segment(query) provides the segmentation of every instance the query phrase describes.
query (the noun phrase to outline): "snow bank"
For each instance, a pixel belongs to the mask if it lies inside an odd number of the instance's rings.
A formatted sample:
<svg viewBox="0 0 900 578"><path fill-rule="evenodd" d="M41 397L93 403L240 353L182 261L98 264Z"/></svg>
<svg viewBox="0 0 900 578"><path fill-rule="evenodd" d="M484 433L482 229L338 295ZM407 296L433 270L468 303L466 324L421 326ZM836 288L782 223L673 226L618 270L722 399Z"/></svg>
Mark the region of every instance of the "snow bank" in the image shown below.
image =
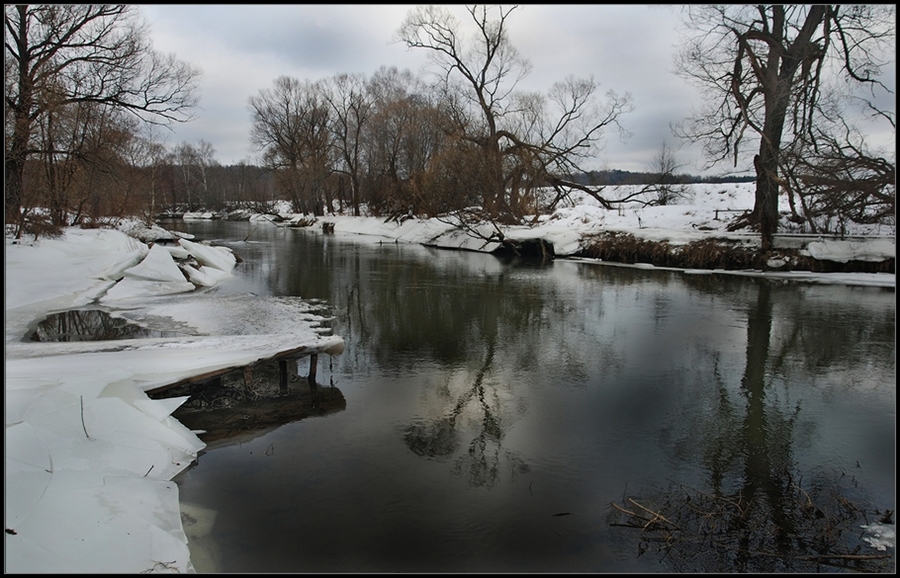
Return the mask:
<svg viewBox="0 0 900 578"><path fill-rule="evenodd" d="M582 192L574 191L550 215L540 215L532 226L501 226L499 231L507 239L520 241L541 239L553 245L557 257L572 257L580 252L585 236L611 231L627 233L644 240L680 245L711 238L722 238L735 241L746 247L759 247L759 235L751 232L731 232L726 229L735 217L753 208L755 183L726 183L721 184L691 184L680 188L673 203L662 206L644 203L651 200L653 193L645 193L633 203L606 210L597 200ZM498 248L496 230L492 224L458 227L454 218L406 219L401 222L369 216L330 215L319 219L334 224L334 233L372 237L375 243L387 238L395 242L417 243L442 248L490 252ZM775 238L775 247L799 249L802 254L821 260L844 262L855 260L877 262L895 257L894 225L876 225L845 223L845 236L858 236L853 239L829 239L825 234ZM760 276L807 282L886 286L895 286L895 275L890 273L830 273L755 271L716 271L701 272ZM621 199L637 194L643 187L634 185L605 187L603 194L609 199ZM785 215L779 230L790 231L797 228ZM284 219L305 220L302 215L282 213ZM782 206L789 206L786 197L779 200ZM321 227L312 225L309 229L319 231ZM266 218L258 214L253 220ZM636 266L648 268L653 266L641 264Z"/></svg>
<svg viewBox="0 0 900 578"><path fill-rule="evenodd" d="M123 219L117 224L117 229L131 237L148 244L159 241L174 240L180 238L182 234L167 230L155 224L149 224L133 219Z"/></svg>
<svg viewBox="0 0 900 578"><path fill-rule="evenodd" d="M215 218L214 213L210 212L185 212L182 218L185 220L211 220Z"/></svg>
<svg viewBox="0 0 900 578"><path fill-rule="evenodd" d="M166 562L169 569L185 572L193 570L181 523L177 487L169 480L193 461L204 443L169 415L184 399L153 403L122 370L93 359L77 362L7 358L6 367L6 471L5 552L6 572L138 572L156 569L157 562Z"/></svg>
<svg viewBox="0 0 900 578"><path fill-rule="evenodd" d="M845 263L851 260L879 262L887 258L895 258L895 240L874 238L863 240L821 240L810 242L801 253L811 256L816 259L833 261Z"/></svg>
<svg viewBox="0 0 900 578"><path fill-rule="evenodd" d="M195 294L196 286L212 286L231 275L236 260L231 252L178 238L178 248L156 244L151 246L116 229L69 229L60 238L18 243L6 239L6 311L5 426L6 448L5 571L16 573L124 573L193 571L174 476L191 464L205 444L171 415L187 398L151 400L145 391L205 372L244 365L300 346L331 355L343 351L342 338L322 335L321 318L300 300L268 300L237 296L218 298ZM126 309L133 320L165 318L196 333L190 337L92 342L35 343L23 341L30 325L50 313L80 307L95 301ZM174 258L194 257L201 265L189 282ZM127 226L147 239L162 239L157 231ZM204 338L204 330L217 335Z"/></svg>
<svg viewBox="0 0 900 578"><path fill-rule="evenodd" d="M207 287L211 287L216 285L224 279L230 277L230 273L212 267L202 266L198 269L190 265L183 265L181 269L186 273L191 282L198 286Z"/></svg>
<svg viewBox="0 0 900 578"><path fill-rule="evenodd" d="M6 239L5 285L6 341L23 339L29 325L39 314L82 307L101 297L124 276L124 271L138 264L150 250L145 244L118 231L107 229L86 230L69 228L58 238L42 238L35 242L13 243Z"/></svg>

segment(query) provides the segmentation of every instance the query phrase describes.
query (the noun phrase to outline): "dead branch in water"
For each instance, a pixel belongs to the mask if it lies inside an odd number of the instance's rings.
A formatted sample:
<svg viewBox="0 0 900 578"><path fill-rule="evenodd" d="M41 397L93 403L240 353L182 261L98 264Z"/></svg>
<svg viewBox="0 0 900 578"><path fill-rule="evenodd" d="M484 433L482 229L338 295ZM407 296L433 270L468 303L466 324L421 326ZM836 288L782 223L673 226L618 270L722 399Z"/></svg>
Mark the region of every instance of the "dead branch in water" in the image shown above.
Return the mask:
<svg viewBox="0 0 900 578"><path fill-rule="evenodd" d="M724 572L821 572L823 567L832 566L863 572L894 571L894 557L891 552L871 551L877 548L859 528L871 520L891 520L893 512L861 507L851 502L848 496L856 494L838 486L825 486L820 482L803 488L789 476L780 494L780 500L775 507L765 496L746 494L742 488L731 494L707 493L681 485L652 498L622 496L620 503L610 502L609 525L639 531L638 551L643 555L651 544L658 544L661 561L679 572L709 571L713 569ZM644 505L649 503L665 504L661 507Z"/></svg>

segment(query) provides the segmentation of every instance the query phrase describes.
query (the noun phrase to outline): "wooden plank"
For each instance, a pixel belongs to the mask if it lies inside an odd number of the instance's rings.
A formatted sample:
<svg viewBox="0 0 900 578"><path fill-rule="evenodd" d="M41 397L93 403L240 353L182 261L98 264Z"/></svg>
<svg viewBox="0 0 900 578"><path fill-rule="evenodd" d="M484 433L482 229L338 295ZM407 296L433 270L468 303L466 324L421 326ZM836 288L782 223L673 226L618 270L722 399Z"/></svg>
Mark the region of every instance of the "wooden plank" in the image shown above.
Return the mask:
<svg viewBox="0 0 900 578"><path fill-rule="evenodd" d="M298 359L308 356L313 356L317 358L317 354L323 352L320 347L301 346L294 348L283 350L273 355L259 359L249 364L241 364L218 369L186 377L151 389L145 390L147 394L156 394L179 386L204 383L221 377L233 371L244 369L246 375L247 369L265 363L275 361L285 361L293 359ZM311 363L311 376L315 380L315 364Z"/></svg>
<svg viewBox="0 0 900 578"><path fill-rule="evenodd" d="M288 379L287 360L283 358L278 360L279 374L279 382L281 391L287 391L288 387Z"/></svg>
<svg viewBox="0 0 900 578"><path fill-rule="evenodd" d="M316 384L316 375L317 369L318 355L314 353L310 355L310 361L308 377L308 382L310 386L314 387Z"/></svg>

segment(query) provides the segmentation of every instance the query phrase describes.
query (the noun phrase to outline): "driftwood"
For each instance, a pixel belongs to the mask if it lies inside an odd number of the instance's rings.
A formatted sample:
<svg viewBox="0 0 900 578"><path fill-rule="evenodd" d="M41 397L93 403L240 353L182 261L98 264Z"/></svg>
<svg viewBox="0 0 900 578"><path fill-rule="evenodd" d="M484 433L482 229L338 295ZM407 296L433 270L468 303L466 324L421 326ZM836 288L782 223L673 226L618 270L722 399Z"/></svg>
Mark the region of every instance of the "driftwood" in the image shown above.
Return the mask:
<svg viewBox="0 0 900 578"><path fill-rule="evenodd" d="M873 551L859 530L859 525L873 519L883 524L892 524L893 511L861 508L848 500L846 494L833 486L825 492L818 488L804 489L790 478L783 491L788 519L772 514L763 498L749 499L742 491L729 495L714 495L681 485L656 497L653 502L665 504L664 508L648 507L646 501L624 496L619 503L610 502L609 526L630 528L640 534L637 546L640 555L644 554L651 543L658 543L661 560L678 572L710 571L733 572L818 572L827 566L867 572L893 572L895 568L893 552Z"/></svg>
<svg viewBox="0 0 900 578"><path fill-rule="evenodd" d="M638 503L633 499L629 497L629 502L643 510L648 513L653 515L653 519L647 524L661 520L676 529L680 529L678 525L665 518L662 514L655 512L645 507Z"/></svg>

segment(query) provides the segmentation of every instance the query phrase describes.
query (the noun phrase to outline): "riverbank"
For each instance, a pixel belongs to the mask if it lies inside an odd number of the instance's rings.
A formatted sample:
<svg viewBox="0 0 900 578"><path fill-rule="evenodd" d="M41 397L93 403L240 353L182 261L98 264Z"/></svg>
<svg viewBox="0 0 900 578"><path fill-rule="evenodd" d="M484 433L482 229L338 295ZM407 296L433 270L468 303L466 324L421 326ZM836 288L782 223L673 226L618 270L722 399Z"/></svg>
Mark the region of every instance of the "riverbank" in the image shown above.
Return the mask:
<svg viewBox="0 0 900 578"><path fill-rule="evenodd" d="M275 214L253 214L250 220L274 222L277 226L303 228L326 234L353 234L391 242L416 243L439 248L491 252L514 258L518 252L529 259L576 258L628 266L670 268L700 273L742 274L808 282L895 286L895 226L843 223L842 233L811 233L784 215L772 251L762 253L759 234L747 230L729 231L729 226L737 216L753 208L753 183L687 185L674 204L660 206L640 203L614 210L602 209L594 198L576 195L549 214L540 216L529 226L495 226L489 223L461 225L455 218L419 218L391 219L335 213L319 217L291 213L284 202ZM633 195L635 187L608 187L610 197ZM216 219L213 213L185 214L186 219Z"/></svg>
<svg viewBox="0 0 900 578"><path fill-rule="evenodd" d="M893 240L861 236L853 239L827 238L803 235L780 236L775 239L773 251L761 252L755 234L750 240L721 237L711 237L694 240L681 245L673 245L667 240L656 241L640 237L632 233L612 231L587 237L578 256L626 264L645 263L660 267L734 271L747 270L785 272L798 271L818 273L882 273L895 274L895 258L890 256L894 249ZM820 256L815 256L818 247Z"/></svg>
<svg viewBox="0 0 900 578"><path fill-rule="evenodd" d="M68 228L57 238L6 240L5 255L5 441L5 571L13 573L94 573L193 572L181 515L178 488L172 479L191 465L206 444L171 415L188 397L150 400L144 392L194 376L246 365L304 345L312 352L336 355L342 351L343 339L323 333L322 318L300 299L219 298L205 291L230 276L237 259L225 248L212 247L134 223L122 223L122 230ZM54 330L64 338L52 343L30 340L38 323L56 312L82 312L111 311L113 318L180 335L175 337L99 338L92 334L108 328L110 317L62 316Z"/></svg>
<svg viewBox="0 0 900 578"><path fill-rule="evenodd" d="M895 286L895 224L821 224L814 234L784 214L771 251L762 253L759 234L746 230L730 231L730 224L740 215L753 209L754 183L686 184L672 204L652 205L650 193L628 205L609 211L588 195L575 194L549 214L538 216L530 225L499 226L489 223L463 225L455 217L387 219L371 216L352 216L346 212L317 217L291 213L288 203L281 203L274 214L241 214L241 218L273 222L278 226L310 229L325 234L353 234L397 242L414 243L441 248L497 253L507 257L544 258L578 258L630 266L672 268L704 273L748 274L810 282ZM610 198L633 197L640 186L607 187L604 192ZM184 219L211 219L221 217L210 212L185 214Z"/></svg>

